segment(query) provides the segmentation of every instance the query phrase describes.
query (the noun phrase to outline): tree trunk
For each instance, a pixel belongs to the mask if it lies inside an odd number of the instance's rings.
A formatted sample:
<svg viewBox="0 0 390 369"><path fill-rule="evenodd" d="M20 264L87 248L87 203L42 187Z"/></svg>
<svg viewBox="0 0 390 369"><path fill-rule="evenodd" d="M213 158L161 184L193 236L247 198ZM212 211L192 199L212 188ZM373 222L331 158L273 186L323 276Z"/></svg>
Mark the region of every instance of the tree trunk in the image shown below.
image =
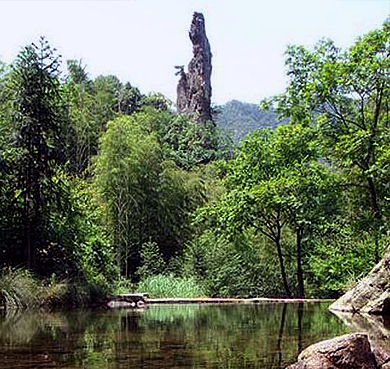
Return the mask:
<svg viewBox="0 0 390 369"><path fill-rule="evenodd" d="M24 218L25 228L25 255L26 259L27 269L32 270L32 244L33 246L32 237L31 204L32 191L31 178L30 164L26 171L26 191L24 199L24 215L23 213Z"/></svg>
<svg viewBox="0 0 390 369"><path fill-rule="evenodd" d="M302 244L303 228L302 226L298 226L296 230L296 236L297 258L297 270L298 292L298 298L304 298L304 283L303 279L302 260Z"/></svg>
<svg viewBox="0 0 390 369"><path fill-rule="evenodd" d="M370 204L374 215L374 218L378 221L380 221L382 217L380 209L377 198L377 193L375 185L373 180L370 176L367 179L367 186L369 193Z"/></svg>
<svg viewBox="0 0 390 369"><path fill-rule="evenodd" d="M371 208L374 216L374 224L375 230L374 228L375 238L375 250L374 248L375 263L378 263L380 258L379 255L379 244L380 230L382 222L382 216L379 204L378 203L377 193L375 184L373 178L369 177L367 179L367 187L368 189Z"/></svg>
<svg viewBox="0 0 390 369"><path fill-rule="evenodd" d="M284 289L288 298L291 298L291 293L288 284L285 271L283 256L281 246L281 231L280 227L277 227L277 233L275 241L277 249L280 266Z"/></svg>

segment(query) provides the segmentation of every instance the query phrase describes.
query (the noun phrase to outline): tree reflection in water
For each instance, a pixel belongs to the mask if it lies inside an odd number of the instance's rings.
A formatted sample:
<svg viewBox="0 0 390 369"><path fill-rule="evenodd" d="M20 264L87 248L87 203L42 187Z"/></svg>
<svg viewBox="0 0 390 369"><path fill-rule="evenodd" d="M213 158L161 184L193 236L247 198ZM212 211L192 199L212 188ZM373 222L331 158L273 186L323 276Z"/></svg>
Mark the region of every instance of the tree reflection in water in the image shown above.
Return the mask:
<svg viewBox="0 0 390 369"><path fill-rule="evenodd" d="M2 368L114 368L281 368L295 361L298 354L302 349L315 342L348 332L346 328L338 318L327 311L328 304L266 304L246 305L154 305L142 311L74 311L50 313L44 312L27 312L0 316L0 360Z"/></svg>

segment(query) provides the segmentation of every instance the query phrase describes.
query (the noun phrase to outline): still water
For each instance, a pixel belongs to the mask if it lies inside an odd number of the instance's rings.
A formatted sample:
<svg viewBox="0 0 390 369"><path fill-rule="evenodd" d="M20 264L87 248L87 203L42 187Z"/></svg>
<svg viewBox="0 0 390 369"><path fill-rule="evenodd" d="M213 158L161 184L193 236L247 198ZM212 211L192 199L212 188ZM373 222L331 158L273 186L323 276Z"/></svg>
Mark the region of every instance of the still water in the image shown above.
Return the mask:
<svg viewBox="0 0 390 369"><path fill-rule="evenodd" d="M339 319L327 311L328 303L306 304L291 303L286 304L226 305L153 305L143 311L74 311L50 313L46 312L27 312L17 315L0 316L0 369L53 368L113 368L117 369L134 368L282 368L295 361L299 352L310 344L342 334L347 333L347 329Z"/></svg>

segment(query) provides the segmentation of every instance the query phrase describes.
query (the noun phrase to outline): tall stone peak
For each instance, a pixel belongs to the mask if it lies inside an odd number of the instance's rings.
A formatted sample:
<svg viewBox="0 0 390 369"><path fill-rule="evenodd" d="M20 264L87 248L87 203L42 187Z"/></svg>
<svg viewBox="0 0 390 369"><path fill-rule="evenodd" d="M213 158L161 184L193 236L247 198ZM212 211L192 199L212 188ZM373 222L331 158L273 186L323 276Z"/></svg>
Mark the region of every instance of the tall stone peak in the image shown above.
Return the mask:
<svg viewBox="0 0 390 369"><path fill-rule="evenodd" d="M211 75L212 69L211 60L212 56L209 42L206 34L204 17L202 13L194 12L192 21L189 33L189 37L193 45L193 57L188 66L188 72L184 72L184 66L175 66L178 70L177 74L181 76L180 77L177 88L177 109L179 113L185 113L190 115L195 122L202 123L212 119L211 114Z"/></svg>

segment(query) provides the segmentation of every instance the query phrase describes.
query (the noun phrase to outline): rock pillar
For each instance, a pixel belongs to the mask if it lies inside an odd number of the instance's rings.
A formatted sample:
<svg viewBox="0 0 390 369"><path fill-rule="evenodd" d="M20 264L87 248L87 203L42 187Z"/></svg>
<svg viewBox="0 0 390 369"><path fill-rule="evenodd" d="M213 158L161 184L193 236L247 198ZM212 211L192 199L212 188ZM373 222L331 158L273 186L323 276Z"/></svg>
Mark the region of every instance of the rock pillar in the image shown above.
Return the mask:
<svg viewBox="0 0 390 369"><path fill-rule="evenodd" d="M212 119L210 106L212 89L211 88L211 75L212 69L211 60L212 56L209 42L206 34L204 17L202 13L194 12L189 34L190 39L193 45L193 57L188 66L188 72L185 73L184 68L180 66L176 67L180 76L177 88L177 109L179 113L188 113L196 123L203 123Z"/></svg>

